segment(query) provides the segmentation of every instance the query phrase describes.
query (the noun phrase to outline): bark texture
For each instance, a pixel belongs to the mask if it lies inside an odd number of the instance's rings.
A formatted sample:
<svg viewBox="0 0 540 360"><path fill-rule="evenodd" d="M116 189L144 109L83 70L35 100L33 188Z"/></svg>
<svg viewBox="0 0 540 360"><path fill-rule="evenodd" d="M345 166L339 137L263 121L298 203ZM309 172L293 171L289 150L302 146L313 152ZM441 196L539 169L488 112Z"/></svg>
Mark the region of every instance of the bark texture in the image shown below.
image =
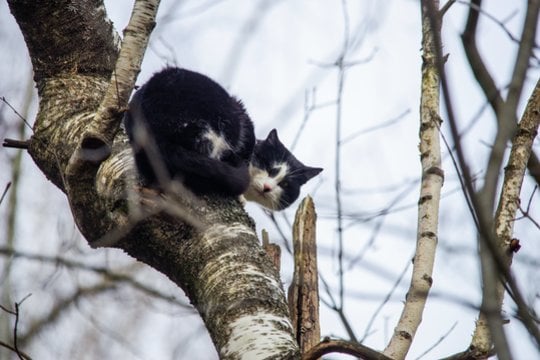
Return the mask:
<svg viewBox="0 0 540 360"><path fill-rule="evenodd" d="M278 273L258 243L253 222L236 199L213 198L195 199L185 196L169 195L150 211L140 208L139 203L129 201L135 174L131 151L124 132L119 127L121 117L134 83L153 23L159 0L136 1L134 13L126 31L121 52L119 39L107 17L102 0L38 1L8 0L10 8L22 31L32 59L35 80L40 98L40 105L28 151L38 167L68 198L77 225L92 247L107 246L122 249L130 255L162 272L183 289L203 318L221 358L227 359L254 358L298 358L299 354Z"/></svg>
<svg viewBox="0 0 540 360"><path fill-rule="evenodd" d="M296 213L293 229L294 264L294 270L293 279L289 289L288 295L289 307L296 338L303 354L319 343L320 337L319 299L318 282L317 254L316 237L316 216L314 204L312 198L307 196L301 203Z"/></svg>
<svg viewBox="0 0 540 360"><path fill-rule="evenodd" d="M441 167L440 134L439 128L441 121L439 113L439 95L440 78L437 66L437 53L434 40L435 32L440 32L440 19L437 14L430 14L430 8L439 10L439 2L435 0L422 0L422 46L423 54L421 100L420 107L420 157L422 168L422 176L418 214L416 252L413 261L413 273L404 308L393 335L387 347L384 351L384 355L397 359L404 359L409 350L417 330L422 320L422 316L433 281L432 277L438 236L438 220L440 197L444 179L444 173ZM436 27L432 26L431 16L436 16Z"/></svg>

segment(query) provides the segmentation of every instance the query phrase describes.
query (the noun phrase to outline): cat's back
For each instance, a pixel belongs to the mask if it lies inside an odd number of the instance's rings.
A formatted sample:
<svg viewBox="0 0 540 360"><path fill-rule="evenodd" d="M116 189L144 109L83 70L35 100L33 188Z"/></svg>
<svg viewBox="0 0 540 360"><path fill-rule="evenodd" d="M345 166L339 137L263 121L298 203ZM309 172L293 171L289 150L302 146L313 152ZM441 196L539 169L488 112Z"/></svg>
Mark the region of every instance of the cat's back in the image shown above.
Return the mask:
<svg viewBox="0 0 540 360"><path fill-rule="evenodd" d="M210 121L215 118L223 117L227 111L230 111L230 96L220 85L205 75L192 71L180 68L169 67L153 75L151 79L140 89L143 101L143 110L150 110L154 112L159 108L164 115L173 114L186 117L198 117Z"/></svg>

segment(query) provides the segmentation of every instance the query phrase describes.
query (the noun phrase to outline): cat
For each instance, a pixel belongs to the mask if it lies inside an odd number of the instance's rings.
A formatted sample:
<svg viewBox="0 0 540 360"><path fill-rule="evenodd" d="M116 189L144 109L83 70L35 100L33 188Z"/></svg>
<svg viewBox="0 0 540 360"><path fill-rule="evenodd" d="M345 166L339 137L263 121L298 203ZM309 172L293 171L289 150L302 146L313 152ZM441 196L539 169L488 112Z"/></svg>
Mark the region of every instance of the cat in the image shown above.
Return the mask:
<svg viewBox="0 0 540 360"><path fill-rule="evenodd" d="M283 210L292 204L299 196L301 186L309 180L320 173L324 169L306 166L302 163L282 144L277 135L277 131L274 128L269 134L265 140L257 140L255 146L249 167L250 179L250 184L247 190L243 195L247 200L256 202L270 210Z"/></svg>
<svg viewBox="0 0 540 360"><path fill-rule="evenodd" d="M276 129L272 130L265 140L255 140L253 124L242 103L209 77L193 71L174 67L168 67L155 74L134 94L123 121L133 151L141 185L159 189L162 183L171 179L178 180L196 195L213 194L224 196L239 196L243 194L247 200L254 201L271 210L282 210L289 206L298 198L301 186L323 169L305 166L279 141Z"/></svg>

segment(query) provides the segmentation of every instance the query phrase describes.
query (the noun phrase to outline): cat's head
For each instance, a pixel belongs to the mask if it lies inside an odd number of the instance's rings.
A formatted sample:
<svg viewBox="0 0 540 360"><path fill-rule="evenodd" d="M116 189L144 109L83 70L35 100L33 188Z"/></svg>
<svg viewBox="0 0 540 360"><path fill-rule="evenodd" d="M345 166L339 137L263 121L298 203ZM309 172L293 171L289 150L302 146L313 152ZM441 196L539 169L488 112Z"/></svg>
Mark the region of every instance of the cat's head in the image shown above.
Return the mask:
<svg viewBox="0 0 540 360"><path fill-rule="evenodd" d="M292 153L282 144L278 138L275 128L269 134L265 140L257 140L253 153L250 165L250 184L248 189L244 195L247 200L254 201L271 210L281 210L292 204L299 196L301 186L318 174L324 169L316 168L306 166L296 159Z"/></svg>

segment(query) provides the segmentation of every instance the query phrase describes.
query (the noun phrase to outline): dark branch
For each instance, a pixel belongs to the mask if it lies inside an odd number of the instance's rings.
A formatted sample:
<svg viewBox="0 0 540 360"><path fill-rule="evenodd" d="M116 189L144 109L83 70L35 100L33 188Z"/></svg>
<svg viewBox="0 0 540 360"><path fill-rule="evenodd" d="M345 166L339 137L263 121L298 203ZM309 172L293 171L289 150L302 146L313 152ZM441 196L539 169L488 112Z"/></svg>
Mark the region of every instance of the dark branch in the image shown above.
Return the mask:
<svg viewBox="0 0 540 360"><path fill-rule="evenodd" d="M5 138L3 143L2 146L7 148L11 148L28 149L30 142L30 140L18 140Z"/></svg>
<svg viewBox="0 0 540 360"><path fill-rule="evenodd" d="M341 353L355 356L363 360L393 360L385 355L368 347L357 343L343 340L324 340L312 348L302 356L302 360L314 360L319 358L324 355L331 353Z"/></svg>

